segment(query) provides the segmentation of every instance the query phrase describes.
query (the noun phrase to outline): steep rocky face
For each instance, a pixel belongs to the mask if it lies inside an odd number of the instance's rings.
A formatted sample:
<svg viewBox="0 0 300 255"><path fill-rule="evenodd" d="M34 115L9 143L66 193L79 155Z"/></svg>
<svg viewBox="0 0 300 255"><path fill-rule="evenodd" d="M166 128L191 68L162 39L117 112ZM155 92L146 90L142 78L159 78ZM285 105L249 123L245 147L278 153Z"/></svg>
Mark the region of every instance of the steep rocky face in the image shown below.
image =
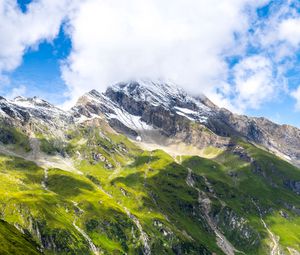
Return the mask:
<svg viewBox="0 0 300 255"><path fill-rule="evenodd" d="M177 140L202 148L212 145L224 148L230 146L232 137L241 137L249 141L263 146L267 149L273 151L296 165L300 165L300 130L292 126L276 124L264 118L253 118L241 115L236 115L225 109L217 107L204 96L198 97L189 96L182 90L171 84L148 81L134 81L125 83L120 83L108 88L104 94L93 90L82 96L74 107L68 113L36 97L30 98L18 97L13 100L0 99L0 112L3 120L10 124L31 129L39 128L41 132L56 132L56 130L67 128L75 123L96 117L100 117L104 119L117 131L125 134L132 138L140 137L145 141L149 140L159 142L155 137L160 136Z"/></svg>
<svg viewBox="0 0 300 255"><path fill-rule="evenodd" d="M167 135L173 135L180 131L185 130L188 122L193 121L201 123L206 122L207 118L213 114L212 110L199 100L189 96L182 90L172 85L163 83L147 82L140 82L120 83L109 88L108 89L105 94L113 101L125 109L125 110L134 115L141 116L141 120L156 127L161 128L165 131Z"/></svg>
<svg viewBox="0 0 300 255"><path fill-rule="evenodd" d="M228 145L229 139L217 135L206 128L205 124L211 116L215 115L215 106L204 96L197 98L190 97L182 90L172 85L161 83L145 82L141 82L120 83L108 88L104 95L94 90L86 94L78 100L77 105L71 110L74 116L79 120L82 118L89 118L100 115L105 118L114 129L127 135L132 138L140 137L145 141L149 141L162 142L156 139L157 135L182 141L196 146L202 148L211 145L222 147Z"/></svg>
<svg viewBox="0 0 300 255"><path fill-rule="evenodd" d="M44 100L40 99L36 97L31 98L17 97L13 100L8 100L2 97L0 100L0 114L1 120L10 125L17 126L27 131L34 130L40 130L40 132L54 132L59 129L64 129L73 124L74 124L73 117L72 115L58 108Z"/></svg>
<svg viewBox="0 0 300 255"><path fill-rule="evenodd" d="M188 95L182 90L172 85L162 83L146 82L140 82L119 83L109 88L104 94L121 108L134 116L139 116L141 120L153 127L160 129L163 134L169 137L176 136L183 138L185 142L189 142L199 146L199 141L198 137L208 137L212 145L216 145L216 140L221 141L218 146L225 146L229 143L223 138L235 137L241 137L246 139L251 142L261 145L270 150L278 153L286 159L291 160L294 164L299 164L300 160L300 129L286 125L278 125L264 118L253 118L242 115L234 114L227 110L216 106L212 103L204 96L196 98ZM195 127L206 127L212 133L195 132ZM205 146L210 145L209 141Z"/></svg>
<svg viewBox="0 0 300 255"><path fill-rule="evenodd" d="M210 145L220 147L226 147L232 143L230 141L232 137L239 137L263 146L267 149L273 151L296 165L300 165L300 129L286 125L278 125L264 118L253 118L242 115L234 114L227 110L216 106L204 96L198 97L192 97L188 95L182 90L173 85L163 83L144 81L134 81L126 83L120 83L108 88L104 94L92 91L86 95L78 102L77 109L81 109L84 115L104 113L109 122L118 132L122 132L132 137L139 136L146 140L153 135L150 129L154 129L164 136L173 138L196 146L202 148Z"/></svg>
<svg viewBox="0 0 300 255"><path fill-rule="evenodd" d="M108 99L104 97L104 95L100 93L95 90L93 90L79 98L78 102L77 103L71 110L72 114L76 117L74 118L79 118L82 116L89 118L90 118L94 115L99 115L107 113L113 113L113 108L115 107Z"/></svg>
<svg viewBox="0 0 300 255"><path fill-rule="evenodd" d="M299 160L300 158L300 130L297 128L287 125L278 125L264 118L255 118L256 121L263 131L263 133L266 133L268 137L269 135L268 144L269 144L278 150L288 155L293 159L295 159Z"/></svg>
<svg viewBox="0 0 300 255"><path fill-rule="evenodd" d="M208 122L208 127L214 132L220 135L230 136L231 135L240 136L245 138L249 141L263 146L267 149L279 154L281 156L297 165L300 165L300 129L287 125L279 125L270 121L270 120L263 118L253 118L242 115L236 115L224 109L220 109L216 114L215 118L211 118Z"/></svg>

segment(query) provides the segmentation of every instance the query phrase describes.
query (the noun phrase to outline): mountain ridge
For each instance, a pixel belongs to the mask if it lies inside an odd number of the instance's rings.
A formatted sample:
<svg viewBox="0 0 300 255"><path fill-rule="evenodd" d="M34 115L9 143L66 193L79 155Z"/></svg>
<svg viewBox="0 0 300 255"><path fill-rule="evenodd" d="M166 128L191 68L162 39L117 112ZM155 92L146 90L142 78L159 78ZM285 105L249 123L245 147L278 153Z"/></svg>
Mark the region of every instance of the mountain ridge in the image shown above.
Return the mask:
<svg viewBox="0 0 300 255"><path fill-rule="evenodd" d="M222 254L230 255L239 254L299 254L300 250L300 171L294 158L286 158L282 155L296 155L299 130L275 124L265 119L254 119L233 114L226 110L215 106L203 96L197 99L189 96L182 90L172 90L170 86L162 88L163 84L151 83L148 89L144 83L118 83L103 93L93 90L82 96L74 107L67 112L37 98L18 98L14 100L0 99L0 216L13 231L6 228L19 243L30 240L26 245L38 253L47 254ZM0 248L0 254L12 254L4 250ZM272 141L278 137L277 144Z"/></svg>
<svg viewBox="0 0 300 255"><path fill-rule="evenodd" d="M80 97L75 105L69 111L64 111L42 99L36 97L30 98L18 97L13 100L7 100L3 97L0 101L0 109L4 117L18 118L23 122L28 122L29 115L42 121L47 125L52 125L54 129L57 125L61 128L66 125L74 125L78 121L101 116L107 119L111 126L120 132L131 136L131 138L144 136L145 140L151 140L150 127L157 129L155 133L163 133L163 136L170 137L181 140L185 143L194 145L199 144L199 140L194 137L203 137L203 132L190 129L190 123L195 122L201 125L202 130L207 129L212 132L210 137L211 145L224 146L229 144L230 137L235 136L242 137L261 146L296 165L300 166L300 146L298 142L300 138L300 130L296 127L284 124L277 124L263 117L252 117L234 114L224 108L219 108L203 95L196 97L190 96L182 89L174 85L162 82L144 81L119 82L102 93L92 90ZM204 137L201 141L205 143L204 146L209 146L209 144ZM146 128L148 135L142 130ZM190 135L183 137L185 132ZM191 135L194 131L198 134Z"/></svg>
<svg viewBox="0 0 300 255"><path fill-rule="evenodd" d="M162 106L168 110L177 110L170 113L177 114L178 118L182 117L186 119L199 122L214 133L221 137L241 136L264 147L273 151L286 159L290 159L294 164L299 165L300 151L299 142L300 136L300 132L298 128L288 125L283 125L277 124L265 118L249 117L242 115L236 115L225 109L215 106L210 100L203 96L200 102L196 99L187 95L182 89L182 94L178 93L173 94L167 103L165 102L160 103L153 111L158 112ZM151 108L141 104L141 101L149 102L149 100L144 100L140 98L136 99L137 95L129 96L128 91L125 94L118 86L126 88L131 87L132 91L129 93L134 93L134 88L139 96L144 94L137 90L140 86L144 89L146 85L141 85L137 82L132 83L120 83L115 85L102 94L107 96L116 103L133 115L138 116L147 124L151 123L165 131L169 135L173 135L178 131L171 130L167 127L163 127L160 122L153 123L150 116L146 116L145 111L145 107ZM157 95L153 99L150 94L150 99L159 102ZM168 123L169 127L174 127L175 123ZM180 125L184 126L184 120ZM117 97L121 95L122 99ZM288 138L285 142L285 136ZM277 144L277 138L280 144ZM159 85L164 86L164 83ZM152 114L150 109L149 114ZM185 98L187 96L187 102Z"/></svg>

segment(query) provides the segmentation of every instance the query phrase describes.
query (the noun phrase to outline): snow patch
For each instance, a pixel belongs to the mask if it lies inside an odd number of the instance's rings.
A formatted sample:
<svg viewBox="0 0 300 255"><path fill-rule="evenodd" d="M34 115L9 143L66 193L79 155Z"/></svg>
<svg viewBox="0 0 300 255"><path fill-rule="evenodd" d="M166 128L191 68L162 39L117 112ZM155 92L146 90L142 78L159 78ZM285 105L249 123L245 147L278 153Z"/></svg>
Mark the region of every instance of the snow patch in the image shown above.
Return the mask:
<svg viewBox="0 0 300 255"><path fill-rule="evenodd" d="M115 114L109 114L108 112L107 117L110 119L114 118L119 120L121 122L126 126L134 130L151 130L154 128L152 127L143 121L141 120L140 116L137 116L130 114L126 111L122 109L116 108L114 108L114 110Z"/></svg>
<svg viewBox="0 0 300 255"><path fill-rule="evenodd" d="M198 112L191 110L187 108L183 108L179 107L175 106L177 107L174 107L175 109L183 113L188 114L196 114L194 115L198 114Z"/></svg>
<svg viewBox="0 0 300 255"><path fill-rule="evenodd" d="M202 110L206 112L211 111L208 107L201 103L193 97L189 96L183 89L179 88L176 84L169 82L168 83L159 81L142 80L138 80L125 83L119 83L112 86L111 89L114 91L120 91L136 101L146 101L155 106L161 105L167 108L171 107L176 102L188 103L192 103Z"/></svg>
<svg viewBox="0 0 300 255"><path fill-rule="evenodd" d="M176 113L181 116L185 117L192 121L195 121L195 119L179 111L176 112Z"/></svg>

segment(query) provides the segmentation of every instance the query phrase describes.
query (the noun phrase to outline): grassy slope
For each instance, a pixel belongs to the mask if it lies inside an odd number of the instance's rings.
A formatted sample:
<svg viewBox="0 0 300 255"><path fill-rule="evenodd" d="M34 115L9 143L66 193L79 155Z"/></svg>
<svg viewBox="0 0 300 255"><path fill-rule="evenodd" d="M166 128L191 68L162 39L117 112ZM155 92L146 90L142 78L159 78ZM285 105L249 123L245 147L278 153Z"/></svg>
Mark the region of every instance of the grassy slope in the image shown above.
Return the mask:
<svg viewBox="0 0 300 255"><path fill-rule="evenodd" d="M0 142L3 144L8 145L12 145L18 148L22 148L23 150L27 152L30 151L30 145L28 137L19 129L17 128L11 127L2 123L0 123Z"/></svg>
<svg viewBox="0 0 300 255"><path fill-rule="evenodd" d="M21 233L14 227L6 222L2 220L0 220L0 250L2 255L29 255L27 254L35 255L42 254L37 250L38 245L32 240L25 235Z"/></svg>
<svg viewBox="0 0 300 255"><path fill-rule="evenodd" d="M258 210L253 201L254 200L261 210L265 221L272 232L281 239L279 241L283 247L291 247L300 251L300 224L300 217L287 207L286 203L293 205L296 208L300 208L299 196L284 186L284 179L300 180L300 170L271 154L246 143L241 143L247 153L255 159L261 171L260 173L255 167L229 152L225 152L217 157L214 162L197 157L186 158L184 165L193 169L197 175L206 177L212 185L217 196L230 208L243 217L248 221L250 226L259 232L260 238L263 240L257 248L253 250L253 254L260 253L264 253L269 249L267 245L270 241L270 236L260 220ZM251 251L251 245L243 243L241 237L236 233L231 233L228 230L228 225L224 225L223 229L239 249L245 247ZM289 218L281 217L281 212L284 212Z"/></svg>
<svg viewBox="0 0 300 255"><path fill-rule="evenodd" d="M258 211L252 200L256 202L263 212L263 216L272 232L280 237L280 245L299 249L299 216L285 207L285 201L300 208L300 203L296 194L284 187L283 179L300 180L299 170L270 154L247 144L241 144L250 155L257 160L264 172L257 172L250 164L229 152L222 153L212 160L195 157L185 157L182 164L178 164L167 154L159 150L151 152L142 151L123 136L111 134L96 128L91 127L69 132L68 141L58 146L51 146L51 140L47 140L46 152L50 154L63 151L75 158L77 167L83 174L68 172L58 169L48 169L47 190L43 189L41 184L44 179L44 170L32 163L15 157L0 156L0 206L2 218L13 224L17 223L44 248L45 254L91 254L87 240L74 226L74 224L86 232L96 246L106 254L139 254L143 251L145 243L140 239L140 231L133 218L138 219L143 230L148 237L153 254L199 254L222 253L215 243L215 236L205 220L203 209L199 207L197 191L186 184L188 168L192 168L195 185L209 197L212 202L210 217L216 221L219 227L234 246L247 254L268 254L269 235L260 220ZM290 217L286 220L278 213L283 210ZM94 154L101 154L106 160L95 159ZM241 225L233 224L232 218ZM213 192L208 186L213 186Z"/></svg>

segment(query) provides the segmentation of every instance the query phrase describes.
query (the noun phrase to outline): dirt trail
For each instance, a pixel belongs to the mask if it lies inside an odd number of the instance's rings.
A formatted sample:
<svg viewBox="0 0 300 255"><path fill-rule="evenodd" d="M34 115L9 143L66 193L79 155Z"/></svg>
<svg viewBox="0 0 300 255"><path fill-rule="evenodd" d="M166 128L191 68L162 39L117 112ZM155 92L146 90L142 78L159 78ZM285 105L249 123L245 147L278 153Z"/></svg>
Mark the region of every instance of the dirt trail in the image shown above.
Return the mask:
<svg viewBox="0 0 300 255"><path fill-rule="evenodd" d="M31 149L31 152L29 156L28 155L28 159L32 159L30 160L35 161L39 159L40 155L40 143L39 139L38 139L34 137L30 137L29 140L30 145Z"/></svg>
<svg viewBox="0 0 300 255"><path fill-rule="evenodd" d="M125 211L127 216L131 219L138 229L140 233L140 239L143 245L143 251L144 255L151 255L151 250L149 242L149 238L145 231L144 231L142 226L140 223L140 222L137 217L133 215L127 207L123 206L121 202L117 202L118 205ZM100 186L97 186L99 189L100 190L105 193L108 197L112 198L112 195L110 194Z"/></svg>
<svg viewBox="0 0 300 255"><path fill-rule="evenodd" d="M199 204L204 210L204 214L205 218L211 229L212 229L216 236L217 244L222 251L226 254L229 255L233 255L237 252L239 253L243 253L243 252L236 249L227 239L218 229L216 225L213 221L209 215L211 208L211 202L207 195L195 186L195 182L192 176L192 171L189 167L188 170L188 174L186 180L187 185L193 188L193 189L197 191L198 195L198 200Z"/></svg>
<svg viewBox="0 0 300 255"><path fill-rule="evenodd" d="M262 214L261 210L254 200L252 200L253 203L257 209L259 213L260 219L264 227L267 231L270 237L271 241L270 249L271 247L270 255L279 255L281 254L280 251L279 241L279 237L274 234L268 227L268 226L264 220L263 221Z"/></svg>
<svg viewBox="0 0 300 255"><path fill-rule="evenodd" d="M42 184L41 182L43 188L48 191L47 182L48 184L48 169L46 168L44 168L44 179L42 180Z"/></svg>
<svg viewBox="0 0 300 255"><path fill-rule="evenodd" d="M96 255L102 254L92 241L91 239L85 231L76 225L76 221L74 219L73 224L73 225L78 232L81 233L81 234L85 239L88 243L91 251Z"/></svg>
<svg viewBox="0 0 300 255"><path fill-rule="evenodd" d="M74 164L72 159L68 158L65 158L59 155L51 156L53 155L48 155L40 151L40 140L32 135L29 139L31 150L29 153L27 153L20 151L16 151L9 147L10 146L0 145L0 153L2 153L11 156L23 158L26 160L35 162L37 165L45 169L54 168L58 168L67 171L76 173L82 175L83 173L75 168ZM45 178L43 179L47 179L47 175L48 173L49 172L45 171Z"/></svg>
<svg viewBox="0 0 300 255"><path fill-rule="evenodd" d="M149 239L148 235L144 232L142 225L141 225L139 220L133 215L130 212L127 208L123 206L123 208L130 219L133 221L140 232L140 237L141 241L143 244L144 248L143 253L144 251L144 255L151 255L151 249L149 243Z"/></svg>
<svg viewBox="0 0 300 255"><path fill-rule="evenodd" d="M92 240L86 232L77 225L76 224L76 216L73 222L73 225L77 231L81 234L88 243L91 251L96 255L104 254L96 247ZM76 207L79 212L83 213L85 211L79 207L77 202L73 201L72 202L75 208Z"/></svg>
<svg viewBox="0 0 300 255"><path fill-rule="evenodd" d="M300 255L300 252L292 248L288 247L287 248L288 250L290 255Z"/></svg>

